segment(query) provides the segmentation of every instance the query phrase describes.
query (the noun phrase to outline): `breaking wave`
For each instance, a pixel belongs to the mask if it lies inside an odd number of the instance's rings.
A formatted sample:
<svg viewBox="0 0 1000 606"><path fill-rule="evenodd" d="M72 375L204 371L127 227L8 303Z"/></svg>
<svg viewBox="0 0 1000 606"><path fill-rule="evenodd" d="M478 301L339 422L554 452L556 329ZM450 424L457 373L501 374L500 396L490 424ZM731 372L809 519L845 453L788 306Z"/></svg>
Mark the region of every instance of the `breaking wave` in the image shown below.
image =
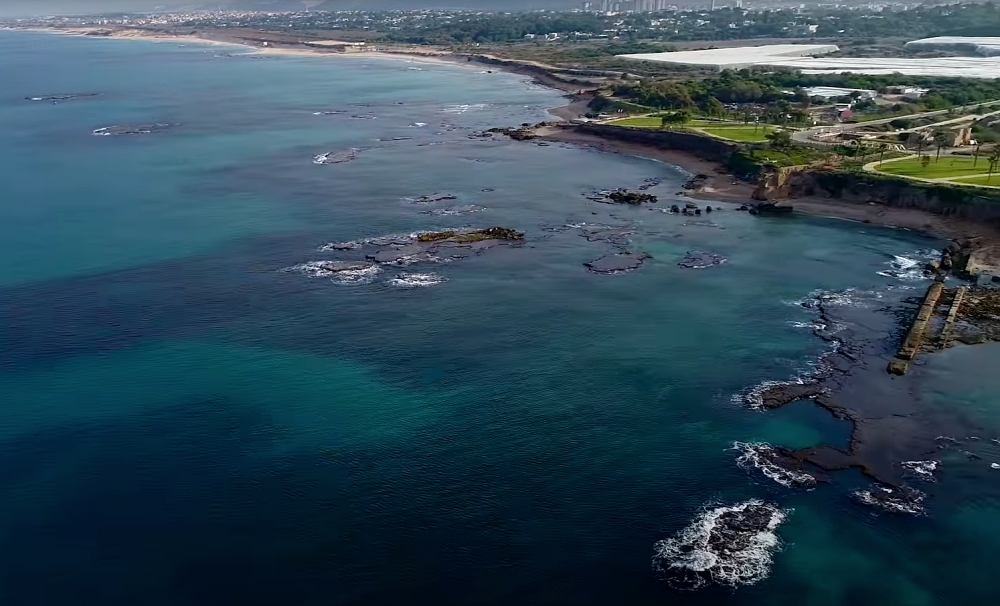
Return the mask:
<svg viewBox="0 0 1000 606"><path fill-rule="evenodd" d="M878 275L905 281L924 280L929 279L924 270L924 268L928 261L937 259L940 255L938 251L927 249L901 255L894 255L892 259L886 262L888 269L877 272Z"/></svg>
<svg viewBox="0 0 1000 606"><path fill-rule="evenodd" d="M334 283L344 285L370 284L382 270L380 266L374 263L327 261L312 261L286 268L281 271L300 273L307 276L317 278L330 278Z"/></svg>
<svg viewBox="0 0 1000 606"><path fill-rule="evenodd" d="M785 520L790 510L783 510L772 504L755 499L730 506L707 505L690 524L673 537L659 541L654 545L653 568L665 582L676 589L695 590L713 582L732 587L757 583L768 576L774 552L781 550L782 543L775 531Z"/></svg>
<svg viewBox="0 0 1000 606"><path fill-rule="evenodd" d="M732 449L740 453L736 459L737 465L744 470L748 470L752 467L757 469L770 479L786 487L814 487L816 483L816 478L810 474L804 472L791 470L781 466L776 462L780 454L770 444L759 442L746 443L737 441L732 444Z"/></svg>
<svg viewBox="0 0 1000 606"><path fill-rule="evenodd" d="M447 279L437 274L429 273L411 273L403 272L392 278L387 281L390 285L403 288L411 288L432 286L447 281Z"/></svg>
<svg viewBox="0 0 1000 606"><path fill-rule="evenodd" d="M456 104L445 107L442 111L446 113L461 114L471 111L480 111L487 108L489 104L481 103L476 104Z"/></svg>

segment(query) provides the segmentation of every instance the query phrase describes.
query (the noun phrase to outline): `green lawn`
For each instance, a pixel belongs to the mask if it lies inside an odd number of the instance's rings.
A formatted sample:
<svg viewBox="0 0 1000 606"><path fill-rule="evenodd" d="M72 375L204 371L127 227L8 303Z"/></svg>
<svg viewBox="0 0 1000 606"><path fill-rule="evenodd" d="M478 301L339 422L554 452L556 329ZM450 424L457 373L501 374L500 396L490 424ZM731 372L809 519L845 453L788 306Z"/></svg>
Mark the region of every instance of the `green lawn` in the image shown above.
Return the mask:
<svg viewBox="0 0 1000 606"><path fill-rule="evenodd" d="M987 185L996 187L1000 186L1000 172L994 172L991 178L986 177L988 176L970 177L955 180L956 183L971 185Z"/></svg>
<svg viewBox="0 0 1000 606"><path fill-rule="evenodd" d="M759 142L767 140L765 135L775 129L773 125L761 125L756 127L738 122L729 122L699 119L695 119L683 125L677 125L672 128L692 128L719 137L741 142ZM646 128L660 128L662 124L661 118L653 116L624 118L612 121L611 124L618 126L626 126Z"/></svg>
<svg viewBox="0 0 1000 606"><path fill-rule="evenodd" d="M706 124L693 124L694 128L715 136L741 142L759 142L766 141L766 135L774 130L775 127L770 125L760 125L756 127L752 125L745 125L741 123L719 124L708 123Z"/></svg>
<svg viewBox="0 0 1000 606"><path fill-rule="evenodd" d="M618 126L627 126L651 128L660 128L662 123L661 117L631 117L612 121L611 124Z"/></svg>
<svg viewBox="0 0 1000 606"><path fill-rule="evenodd" d="M882 166L875 165L876 170L885 173L903 176L931 179L977 175L988 171L988 161L982 156L974 167L974 158L947 156L943 156L937 161L932 154L924 156L932 158L925 170L920 159L916 157L884 163Z"/></svg>

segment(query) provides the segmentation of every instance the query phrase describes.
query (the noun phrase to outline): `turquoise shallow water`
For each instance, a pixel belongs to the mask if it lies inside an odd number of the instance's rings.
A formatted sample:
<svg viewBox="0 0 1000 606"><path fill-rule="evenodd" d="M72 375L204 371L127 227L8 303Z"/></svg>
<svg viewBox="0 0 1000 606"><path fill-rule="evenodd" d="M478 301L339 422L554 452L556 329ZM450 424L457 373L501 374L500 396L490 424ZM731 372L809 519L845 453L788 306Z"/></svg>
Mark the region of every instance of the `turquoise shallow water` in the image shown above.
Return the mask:
<svg viewBox="0 0 1000 606"><path fill-rule="evenodd" d="M995 348L951 350L925 363L923 419L980 432L982 461L948 454L923 518L878 514L847 497L869 481L847 472L812 491L793 491L736 466L732 441L762 441L794 447L846 443L850 428L805 401L765 414L748 410L731 397L751 385L801 375L828 346L802 327L816 318L794 302L816 291L860 290L855 330L879 325L924 283L883 274L897 255L915 259L938 243L908 234L826 219L759 219L726 207L705 226L647 209L611 207L586 200L581 193L661 179L651 191L670 204L685 175L671 166L577 148L470 140L474 129L540 120L560 97L512 76L456 66L365 59L249 58L232 49L0 32L0 181L0 254L0 396L6 419L0 430L0 597L5 604L543 603L897 605L986 603L994 594L986 563L1000 556L996 482L986 463L1000 457L994 388L985 375ZM783 542L765 579L752 586L676 592L650 571L654 543L684 529L707 503L731 504L762 498L792 511L776 532ZM345 285L280 269L337 255L317 250L323 243L466 225L511 227L526 232L526 244L440 265L386 269L369 284ZM654 256L635 272L610 276L588 273L582 264L616 250L563 225L630 225L632 247ZM96 127L145 122L177 125L146 136L93 137ZM447 280L425 288L396 288L388 281L402 271L434 272ZM727 263L699 271L677 266L692 249L723 254ZM358 148L351 163L318 167L313 155ZM102 92L60 104L25 101L31 95ZM402 199L437 192L454 194L456 201L417 206ZM445 217L421 212L468 203L485 211Z"/></svg>

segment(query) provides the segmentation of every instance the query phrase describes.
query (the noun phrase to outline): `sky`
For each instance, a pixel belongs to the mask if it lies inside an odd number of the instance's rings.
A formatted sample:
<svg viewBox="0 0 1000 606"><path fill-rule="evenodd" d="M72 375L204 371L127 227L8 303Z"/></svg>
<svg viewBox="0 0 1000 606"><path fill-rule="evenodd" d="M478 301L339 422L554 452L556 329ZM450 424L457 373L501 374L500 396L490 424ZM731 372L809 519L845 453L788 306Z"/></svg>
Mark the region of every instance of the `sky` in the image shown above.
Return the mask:
<svg viewBox="0 0 1000 606"><path fill-rule="evenodd" d="M324 0L202 0L0 0L0 17L61 14L91 14L100 12L170 10L197 8L210 8L219 5L263 9L272 8L288 10L309 5L325 4L324 8L336 9L339 5L349 9L368 8L404 8L438 7L502 9L515 9L575 6L579 4L574 0Z"/></svg>

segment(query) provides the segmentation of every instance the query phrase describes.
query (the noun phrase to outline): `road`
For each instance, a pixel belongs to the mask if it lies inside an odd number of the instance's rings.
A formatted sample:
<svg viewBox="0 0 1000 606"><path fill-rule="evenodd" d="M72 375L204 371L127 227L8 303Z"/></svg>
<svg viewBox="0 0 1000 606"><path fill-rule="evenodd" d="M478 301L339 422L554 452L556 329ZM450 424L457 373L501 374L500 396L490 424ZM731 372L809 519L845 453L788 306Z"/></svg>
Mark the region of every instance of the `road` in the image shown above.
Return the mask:
<svg viewBox="0 0 1000 606"><path fill-rule="evenodd" d="M811 138L815 134L845 132L868 126L886 124L897 119L913 119L945 115L953 111L966 112L976 108L1000 103L1000 99L943 110L938 110L855 123L847 123L829 126L821 126L794 132L791 137L796 142L804 144L827 144L820 141L816 141ZM958 118L907 130L907 132L968 119L967 115ZM980 117L996 114L1000 112L991 112ZM826 145L835 145L835 143L830 143Z"/></svg>

